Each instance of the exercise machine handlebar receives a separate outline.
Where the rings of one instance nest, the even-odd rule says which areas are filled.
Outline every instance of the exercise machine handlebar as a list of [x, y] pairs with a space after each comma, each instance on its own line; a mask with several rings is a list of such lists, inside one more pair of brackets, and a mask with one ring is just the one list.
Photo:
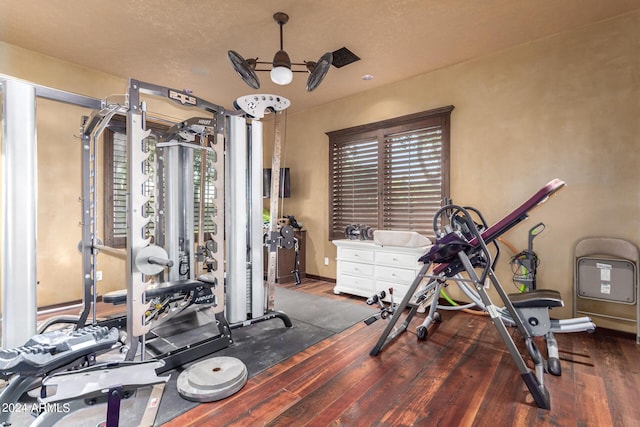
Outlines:
[[114, 247], [107, 246], [100, 244], [95, 244], [92, 246], [95, 250], [103, 252], [107, 254], [121, 258], [125, 258], [127, 257], [127, 253], [126, 249], [112, 248]]

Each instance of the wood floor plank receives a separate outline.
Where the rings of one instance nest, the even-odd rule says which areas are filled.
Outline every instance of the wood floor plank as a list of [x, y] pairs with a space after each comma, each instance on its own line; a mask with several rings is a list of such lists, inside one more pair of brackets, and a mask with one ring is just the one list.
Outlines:
[[[354, 367], [349, 366], [345, 369], [350, 371], [342, 377], [336, 378], [326, 386], [336, 391], [341, 390], [335, 394], [335, 399], [323, 409], [307, 421], [305, 425], [329, 425], [352, 406], [354, 402], [359, 402], [369, 390], [376, 387], [384, 387], [384, 380], [385, 376], [381, 374], [386, 372], [402, 361], [407, 356], [399, 352], [393, 352], [382, 361], [378, 358], [372, 357], [365, 353], [353, 362]], [[317, 390], [319, 394], [324, 392], [324, 387]]]
[[[562, 377], [545, 375], [545, 383], [551, 396], [551, 410], [542, 410], [536, 406], [500, 336], [488, 318], [459, 312], [442, 312], [443, 322], [433, 325], [425, 342], [417, 341], [415, 328], [424, 318], [417, 315], [407, 330], [375, 357], [368, 355], [386, 325], [382, 319], [368, 327], [361, 323], [316, 344], [250, 379], [241, 391], [223, 401], [200, 405], [171, 421], [165, 426], [350, 426], [459, 426], [488, 427], [504, 426], [533, 427], [544, 426], [565, 427], [640, 426], [640, 347], [629, 336], [578, 333], [557, 335], [562, 363]], [[319, 296], [363, 304], [365, 299], [333, 294], [334, 283], [305, 278], [301, 285], [286, 284], [282, 286]], [[522, 354], [526, 356], [522, 339], [513, 327], [508, 330]], [[541, 351], [545, 350], [544, 342], [537, 339]]]
[[598, 352], [602, 357], [598, 366], [600, 372], [598, 376], [603, 379], [606, 396], [614, 395], [619, 397], [608, 402], [610, 415], [616, 425], [629, 425], [636, 422], [640, 423], [640, 406], [634, 398], [640, 383], [640, 376], [638, 372], [640, 363], [636, 360], [628, 359], [623, 347], [628, 347], [635, 344], [621, 342], [613, 337], [604, 337], [597, 342]]
[[394, 352], [384, 359], [369, 356], [368, 352], [374, 343], [374, 339], [381, 333], [381, 328], [378, 330], [370, 328], [360, 331], [364, 334], [358, 345], [352, 348], [350, 352], [332, 353], [330, 369], [325, 369], [322, 373], [322, 383], [314, 382], [313, 387], [309, 384], [305, 387], [297, 390], [305, 399], [284, 413], [281, 419], [284, 423], [291, 422], [300, 423], [313, 421], [319, 423], [321, 419], [328, 424], [338, 415], [348, 408], [351, 402], [358, 399], [367, 390], [382, 379], [380, 374], [391, 370], [407, 356], [401, 352]]
[[[561, 361], [561, 376], [545, 375], [544, 382], [549, 392], [551, 401], [551, 410], [548, 411], [540, 409], [525, 409], [521, 407], [516, 408], [516, 412], [515, 419], [532, 426], [537, 421], [542, 425], [558, 426], [562, 420], [569, 420], [578, 409], [575, 400], [562, 398], [564, 396], [571, 396], [575, 395], [575, 364], [567, 360]], [[570, 335], [557, 336], [556, 334], [556, 338], [559, 348], [566, 353], [573, 352], [573, 340], [564, 339]], [[539, 347], [542, 352], [546, 355], [546, 346], [542, 342]]]
[[[441, 367], [437, 370], [433, 369], [427, 374], [434, 378], [425, 383], [424, 379], [417, 378], [411, 383], [417, 398], [412, 399], [407, 403], [405, 412], [400, 415], [399, 408], [395, 412], [404, 425], [462, 425], [469, 424], [469, 420], [464, 421], [465, 415], [469, 409], [479, 407], [482, 396], [481, 389], [484, 376], [490, 376], [500, 354], [486, 349], [484, 345], [479, 344], [483, 340], [482, 335], [486, 333], [486, 325], [481, 327], [473, 326], [476, 322], [486, 323], [485, 320], [469, 316], [466, 325], [462, 329], [462, 333], [458, 335], [449, 344], [446, 353], [442, 353], [437, 356], [447, 358], [449, 364]], [[471, 335], [467, 334], [472, 330], [474, 331]], [[491, 368], [485, 370], [485, 365]], [[387, 419], [392, 420], [393, 416]]]
[[[406, 356], [399, 365], [388, 365], [383, 378], [378, 387], [371, 390], [355, 405], [350, 408], [337, 420], [346, 425], [355, 425], [358, 421], [371, 425], [378, 423], [398, 423], [402, 426], [416, 416], [409, 413], [406, 403], [415, 401], [421, 407], [420, 401], [427, 398], [427, 394], [438, 387], [433, 385], [444, 379], [443, 373], [448, 373], [460, 352], [456, 350], [452, 352], [452, 348], [447, 342], [442, 345], [432, 342], [417, 342], [416, 335], [406, 332], [376, 357], [388, 358], [390, 354], [400, 353]], [[447, 325], [451, 331], [460, 331], [464, 319], [454, 317]], [[425, 382], [422, 387], [415, 388], [415, 378], [423, 378]], [[415, 320], [410, 326], [408, 330], [413, 330], [420, 322]], [[451, 333], [449, 341], [455, 340], [458, 333]], [[447, 324], [446, 319], [442, 324]]]
[[614, 426], [609, 409], [609, 400], [607, 395], [603, 378], [597, 376], [590, 373], [582, 372], [577, 372], [575, 378], [577, 387], [574, 397], [580, 404], [581, 410], [576, 412], [576, 421], [578, 426]]
[[[476, 342], [469, 346], [460, 360], [452, 369], [451, 379], [443, 383], [435, 397], [424, 404], [425, 408], [434, 406], [448, 409], [441, 411], [437, 419], [438, 425], [449, 425], [468, 426], [472, 424], [479, 407], [491, 384], [491, 379], [498, 368], [503, 353], [487, 346]], [[426, 415], [424, 409], [417, 408], [418, 417], [412, 425], [422, 425], [437, 420]], [[483, 334], [490, 333], [487, 328], [492, 326], [486, 326], [477, 337], [482, 341]], [[452, 405], [451, 397], [455, 395], [455, 404]], [[464, 387], [460, 387], [461, 381]]]
[[331, 354], [331, 359], [320, 355], [314, 358], [314, 364], [309, 367], [309, 372], [293, 381], [287, 385], [287, 389], [295, 393], [303, 396], [308, 395], [326, 382], [327, 378], [332, 378], [359, 356], [367, 353], [367, 345], [357, 338], [357, 336], [352, 336], [353, 339], [347, 340], [341, 340], [334, 343], [327, 351]]

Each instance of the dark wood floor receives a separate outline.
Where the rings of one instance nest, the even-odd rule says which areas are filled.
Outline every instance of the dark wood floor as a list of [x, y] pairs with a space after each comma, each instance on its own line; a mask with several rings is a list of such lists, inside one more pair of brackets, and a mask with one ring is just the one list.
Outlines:
[[[416, 341], [415, 327], [422, 319], [416, 318], [408, 330], [376, 357], [368, 355], [381, 333], [386, 321], [380, 320], [369, 326], [360, 323], [319, 343], [250, 379], [241, 391], [224, 400], [200, 405], [170, 422], [166, 426], [352, 426], [640, 426], [640, 348], [631, 336], [599, 332], [557, 335], [563, 372], [561, 377], [544, 376], [551, 398], [551, 411], [537, 409], [511, 358], [489, 318], [460, 312], [444, 313], [442, 323], [435, 325], [426, 342]], [[346, 298], [364, 304], [363, 299], [333, 295], [331, 283], [307, 279], [296, 290], [332, 298]]]

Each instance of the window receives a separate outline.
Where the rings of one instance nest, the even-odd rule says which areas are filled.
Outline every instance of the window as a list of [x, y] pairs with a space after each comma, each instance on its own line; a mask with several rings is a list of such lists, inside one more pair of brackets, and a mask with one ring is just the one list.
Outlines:
[[[207, 233], [217, 234], [214, 219], [218, 214], [217, 195], [215, 192], [215, 182], [217, 179], [217, 172], [214, 166], [215, 160], [215, 153], [209, 152], [204, 156], [205, 160], [204, 166], [202, 166], [203, 151], [198, 150], [194, 150], [194, 231], [195, 233], [194, 240], [198, 241], [199, 226], [198, 221], [201, 199], [203, 200], [202, 215], [203, 222], [202, 226], [205, 233], [203, 240], [207, 240]], [[197, 135], [195, 143], [200, 146], [200, 137]], [[209, 146], [215, 139], [211, 136], [209, 136]], [[204, 184], [201, 186], [201, 177], [204, 173]], [[203, 190], [204, 196], [200, 197], [201, 187]]]
[[450, 114], [454, 107], [450, 106], [370, 124], [327, 133], [330, 145], [329, 162], [330, 214], [329, 239], [344, 238], [345, 228], [349, 225], [366, 225], [376, 229], [412, 230], [433, 238], [432, 217], [442, 205], [442, 200], [449, 196], [449, 152]]

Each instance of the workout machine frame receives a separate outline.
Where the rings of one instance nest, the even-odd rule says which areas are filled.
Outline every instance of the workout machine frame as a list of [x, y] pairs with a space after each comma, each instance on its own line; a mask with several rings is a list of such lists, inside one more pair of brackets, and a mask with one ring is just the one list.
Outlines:
[[[146, 202], [146, 195], [133, 193], [130, 188], [140, 188], [148, 177], [140, 167], [148, 155], [140, 148], [149, 131], [145, 129], [146, 102], [141, 99], [141, 94], [165, 98], [185, 106], [195, 107], [213, 114], [216, 142], [219, 148], [220, 182], [225, 182], [225, 169], [231, 170], [242, 183], [238, 185], [251, 187], [249, 199], [261, 201], [262, 126], [260, 122], [247, 117], [242, 112], [232, 112], [182, 91], [130, 79], [126, 96], [106, 100], [100, 100], [38, 85], [0, 74], [3, 110], [3, 170], [2, 183], [4, 222], [2, 285], [3, 293], [3, 349], [19, 348], [36, 334], [36, 191], [37, 176], [35, 112], [36, 96], [91, 109], [95, 113], [82, 119], [82, 237], [79, 247], [83, 257], [83, 309], [78, 319], [61, 318], [62, 323], [75, 323], [76, 331], [83, 330], [93, 310], [92, 324], [102, 328], [127, 327], [127, 337], [131, 345], [124, 360], [132, 361], [137, 357], [136, 344], [143, 343], [139, 358], [144, 359], [144, 338], [152, 326], [144, 322], [146, 284], [141, 276], [156, 274], [171, 263], [164, 252], [146, 251], [154, 245], [139, 232], [149, 221], [138, 208]], [[232, 343], [231, 329], [277, 318], [282, 320], [287, 328], [293, 325], [286, 314], [268, 309], [263, 280], [262, 254], [263, 240], [261, 206], [251, 206], [251, 222], [232, 221], [222, 208], [216, 224], [219, 250], [217, 285], [219, 294], [214, 309], [220, 334], [212, 339], [202, 341], [157, 357], [158, 362], [152, 371], [160, 373], [219, 350]], [[114, 114], [127, 114], [128, 179], [127, 250], [117, 249], [103, 245], [97, 237], [96, 180], [97, 139]], [[127, 312], [126, 318], [118, 318], [99, 323], [95, 313], [97, 279], [94, 275], [98, 251], [125, 259], [127, 275]], [[231, 266], [225, 284], [224, 229], [229, 239], [245, 251], [250, 246], [253, 256], [234, 260], [232, 251], [226, 263]], [[37, 380], [28, 376], [21, 379], [18, 373], [18, 380], [7, 394], [2, 394], [3, 401], [19, 399], [24, 387], [29, 387]], [[76, 349], [63, 356], [81, 363], [95, 361], [95, 354], [91, 350]], [[226, 209], [247, 212], [246, 192], [227, 202]], [[226, 295], [232, 301], [237, 298], [236, 311], [229, 310], [235, 321], [229, 324], [224, 310]], [[237, 146], [245, 147], [245, 156], [231, 167], [229, 153]], [[227, 183], [216, 189], [218, 198], [224, 200]], [[11, 306], [10, 301], [21, 300], [26, 304]], [[45, 361], [42, 373], [52, 373]], [[64, 380], [81, 381], [71, 375]]]
[[[424, 264], [399, 306], [394, 309], [393, 316], [369, 355], [375, 356], [398, 336], [405, 331], [420, 305], [432, 298], [428, 316], [420, 327], [426, 335], [426, 329], [433, 321], [437, 321], [439, 315], [436, 311], [440, 286], [449, 279], [456, 280], [467, 280], [455, 275], [463, 271], [467, 273], [469, 282], [473, 286], [492, 321], [499, 333], [537, 405], [544, 409], [550, 409], [550, 396], [544, 384], [545, 362], [533, 338], [533, 334], [524, 322], [515, 306], [516, 302], [507, 295], [494, 272], [495, 260], [487, 245], [493, 243], [499, 253], [496, 239], [514, 226], [528, 218], [528, 212], [564, 187], [565, 183], [557, 179], [550, 182], [506, 217], [489, 228], [478, 210], [454, 205], [448, 205], [440, 209], [434, 219], [434, 230], [439, 239], [421, 259]], [[506, 328], [505, 317], [508, 313], [509, 324], [516, 327], [524, 340], [526, 349], [535, 365], [534, 372], [529, 368]], [[487, 278], [495, 288], [505, 308], [500, 308], [494, 305], [485, 288]], [[483, 229], [481, 233], [469, 210], [474, 212], [481, 218]], [[532, 292], [527, 297], [535, 293], [542, 299], [548, 298], [550, 291]], [[410, 309], [403, 322], [395, 327], [406, 308]], [[588, 319], [583, 322], [585, 327], [596, 326]], [[437, 224], [439, 219], [441, 224], [446, 224], [441, 231]], [[417, 292], [424, 279], [428, 279], [427, 283]], [[458, 215], [458, 224], [453, 224]]]
[[[149, 132], [145, 130], [146, 104], [141, 95], [149, 95], [170, 100], [184, 106], [197, 108], [212, 114], [216, 150], [214, 154], [217, 160], [217, 186], [215, 192], [219, 207], [225, 199], [225, 209], [218, 208], [215, 223], [216, 234], [213, 246], [218, 249], [217, 268], [213, 272], [216, 286], [214, 312], [220, 336], [203, 340], [159, 356], [165, 363], [163, 372], [224, 348], [233, 343], [230, 330], [275, 318], [281, 319], [287, 328], [293, 325], [285, 313], [272, 310], [267, 306], [262, 274], [262, 225], [261, 206], [253, 200], [261, 200], [262, 140], [262, 125], [259, 121], [245, 118], [240, 112], [230, 112], [221, 107], [184, 92], [136, 80], [130, 78], [126, 98], [128, 163], [127, 168], [129, 187], [136, 190], [148, 179], [140, 166], [149, 155], [141, 151], [142, 142]], [[150, 332], [151, 325], [143, 322], [148, 305], [143, 296], [146, 288], [138, 264], [141, 253], [151, 246], [149, 240], [141, 238], [141, 231], [150, 220], [135, 210], [147, 200], [144, 195], [129, 191], [128, 221], [126, 258], [127, 264], [127, 295], [138, 295], [138, 298], [127, 298], [127, 336], [130, 344], [126, 360], [134, 360], [137, 342], [143, 343], [142, 359], [144, 354], [144, 336]], [[85, 289], [84, 310], [81, 319], [86, 319], [88, 310], [95, 297], [86, 290], [96, 291], [95, 256], [97, 249], [117, 254], [117, 250], [99, 244], [89, 221], [83, 223], [83, 244]], [[90, 211], [96, 204], [91, 193], [91, 184], [83, 186], [83, 212]], [[91, 160], [96, 157], [83, 152], [83, 168], [85, 179], [95, 175], [91, 173]], [[176, 262], [177, 252], [169, 247], [169, 260]], [[173, 242], [165, 242], [170, 246], [177, 246], [176, 232], [171, 232]], [[189, 256], [190, 270], [194, 271], [194, 252]], [[177, 173], [180, 167], [173, 167], [170, 159], [165, 166]], [[247, 219], [229, 212], [249, 212]], [[169, 182], [169, 194], [177, 194], [181, 191], [172, 187]], [[122, 326], [122, 320], [109, 320], [111, 325]], [[164, 143], [160, 144], [174, 151], [176, 144]], [[169, 152], [167, 156], [176, 160], [177, 154]], [[102, 111], [94, 114], [107, 117]], [[193, 252], [205, 249], [200, 245]], [[224, 250], [225, 244], [227, 256], [225, 261]], [[112, 108], [119, 112], [123, 108]], [[192, 278], [198, 278], [197, 271]]]
[[[36, 286], [37, 282], [36, 267], [37, 164], [36, 123], [35, 105], [37, 97], [95, 110], [105, 107], [102, 100], [36, 84], [9, 76], [0, 74], [0, 88], [2, 92], [3, 115], [2, 120], [3, 124], [2, 151], [3, 156], [2, 179], [3, 225], [5, 234], [2, 244], [3, 259], [1, 276], [3, 297], [2, 348], [12, 348], [22, 345], [36, 333]], [[23, 304], [12, 304], [11, 301], [23, 301]]]

